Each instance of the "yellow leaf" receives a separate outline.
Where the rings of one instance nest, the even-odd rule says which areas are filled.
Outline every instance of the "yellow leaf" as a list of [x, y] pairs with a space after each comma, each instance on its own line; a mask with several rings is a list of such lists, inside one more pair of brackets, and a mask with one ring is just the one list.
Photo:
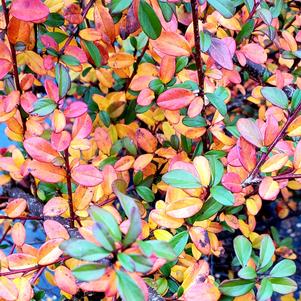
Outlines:
[[192, 216], [196, 214], [202, 207], [203, 203], [199, 198], [189, 197], [184, 199], [173, 202], [166, 206], [166, 214], [172, 217], [177, 218], [187, 218]]
[[279, 154], [277, 154], [269, 158], [262, 166], [260, 170], [261, 170], [261, 172], [267, 173], [279, 170], [280, 169], [285, 165], [289, 158], [287, 154], [281, 153]]
[[173, 237], [171, 233], [166, 230], [158, 229], [153, 232], [153, 233], [156, 239], [159, 240], [168, 241]]
[[210, 167], [208, 159], [203, 156], [198, 156], [194, 158], [193, 163], [193, 164], [197, 171], [199, 175], [201, 184], [204, 186], [208, 186], [210, 184], [211, 174]]

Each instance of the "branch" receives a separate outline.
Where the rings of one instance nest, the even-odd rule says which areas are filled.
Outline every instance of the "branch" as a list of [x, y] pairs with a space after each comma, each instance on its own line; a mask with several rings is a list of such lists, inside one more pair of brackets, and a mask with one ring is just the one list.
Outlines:
[[[59, 55], [62, 55], [67, 47], [69, 45], [76, 34], [78, 30], [79, 26], [78, 24], [77, 26], [75, 26], [69, 35], [69, 36], [65, 43], [59, 52]], [[83, 10], [82, 15], [83, 19], [85, 18], [89, 10], [95, 2], [97, 0], [91, 0]], [[1, 0], [3, 1], [5, 0]]]

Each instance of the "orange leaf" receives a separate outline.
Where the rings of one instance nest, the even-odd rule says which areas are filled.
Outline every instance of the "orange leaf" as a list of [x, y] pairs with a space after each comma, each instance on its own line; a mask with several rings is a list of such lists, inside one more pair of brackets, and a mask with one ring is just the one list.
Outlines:
[[210, 244], [208, 234], [206, 230], [200, 227], [192, 227], [189, 231], [190, 236], [192, 241], [193, 242], [197, 249], [205, 255], [209, 255], [210, 253]]
[[151, 40], [150, 42], [153, 48], [164, 54], [177, 57], [180, 56], [189, 56], [191, 53], [191, 48], [189, 44], [185, 38], [179, 34], [175, 32], [167, 32], [163, 31], [158, 39], [154, 40]]
[[287, 154], [282, 153], [274, 155], [271, 157], [261, 166], [260, 171], [266, 173], [268, 173], [279, 170], [280, 169], [285, 165], [289, 158]]
[[12, 239], [15, 245], [17, 246], [21, 246], [24, 244], [26, 237], [26, 232], [25, 228], [23, 224], [19, 222], [18, 222], [13, 225], [11, 232]]
[[123, 156], [125, 157], [121, 157], [114, 165], [115, 170], [120, 172], [123, 171], [129, 170], [132, 166], [134, 164], [135, 158], [131, 156]]
[[9, 267], [9, 269], [14, 270], [19, 270], [21, 269], [35, 267], [37, 264], [37, 258], [34, 256], [28, 254], [22, 253], [18, 253], [16, 254], [12, 254], [7, 256], [8, 263]]
[[157, 105], [162, 108], [174, 111], [185, 107], [191, 103], [191, 102], [195, 97], [195, 96], [192, 91], [182, 88], [173, 88], [166, 91], [161, 94], [160, 95], [157, 100]]
[[75, 118], [72, 129], [72, 138], [85, 138], [91, 133], [92, 129], [92, 121], [90, 117], [86, 112], [85, 114], [84, 114], [77, 118]]
[[109, 66], [114, 69], [124, 68], [132, 66], [134, 63], [134, 59], [133, 55], [130, 54], [125, 52], [119, 52], [115, 54], [114, 54], [109, 58], [108, 63]]
[[101, 32], [93, 28], [84, 28], [86, 29], [82, 29], [79, 33], [79, 36], [83, 39], [87, 41], [96, 41], [101, 40], [103, 35], [102, 34]]
[[0, 279], [0, 298], [2, 298], [5, 300], [9, 301], [13, 301], [17, 299], [18, 297], [18, 290], [13, 281], [5, 277], [1, 276]]
[[54, 183], [63, 182], [66, 176], [66, 173], [64, 169], [53, 165], [54, 164], [44, 162], [40, 162], [35, 160], [33, 160], [29, 162], [28, 167], [29, 172], [36, 178], [37, 178], [42, 181], [50, 183]]
[[198, 198], [192, 197], [189, 197], [182, 199], [172, 202], [166, 206], [166, 214], [172, 217], [177, 218], [187, 218], [192, 216], [196, 214], [202, 208], [203, 204], [203, 202]]
[[145, 151], [149, 153], [154, 153], [157, 147], [157, 139], [153, 136], [151, 132], [146, 129], [142, 128], [139, 128], [136, 132], [136, 138], [138, 146]]
[[60, 266], [55, 269], [55, 271], [54, 278], [57, 285], [61, 290], [71, 295], [72, 295], [76, 294], [79, 288], [76, 283], [76, 279], [68, 268], [64, 266]]
[[300, 140], [297, 145], [294, 152], [294, 162], [293, 160], [294, 168], [296, 169], [300, 169], [301, 167], [301, 140]]
[[152, 101], [155, 97], [155, 96], [154, 92], [150, 89], [148, 88], [144, 88], [146, 89], [141, 90], [137, 98], [137, 103], [142, 106], [146, 106], [150, 105]]
[[175, 72], [176, 64], [175, 57], [167, 55], [165, 55], [161, 60], [160, 69], [159, 74], [160, 72], [160, 77], [161, 81], [165, 84], [169, 82], [173, 77]]
[[46, 216], [58, 216], [62, 214], [67, 211], [69, 207], [68, 202], [67, 200], [61, 197], [54, 197], [48, 201], [44, 206], [43, 210], [43, 214]]
[[11, 218], [15, 218], [20, 216], [25, 210], [27, 206], [26, 200], [22, 198], [18, 198], [9, 202], [5, 210], [6, 214]]
[[46, 70], [45, 70], [42, 57], [38, 54], [32, 51], [26, 51], [25, 53], [24, 51], [25, 61], [26, 65], [33, 71], [39, 75], [44, 75], [46, 74]]
[[92, 165], [80, 165], [78, 166], [73, 168], [71, 172], [71, 175], [73, 179], [74, 180], [79, 184], [81, 185], [90, 187], [98, 185], [102, 183], [103, 181], [103, 175], [101, 171]]
[[41, 265], [47, 265], [51, 264], [57, 260], [63, 253], [63, 252], [59, 247], [60, 243], [64, 240], [62, 239], [52, 239], [43, 244], [39, 249], [38, 254], [38, 264]]
[[256, 164], [256, 151], [255, 146], [242, 137], [240, 137], [237, 142], [237, 146], [238, 152], [237, 150], [239, 160], [243, 167], [248, 171], [252, 171]]
[[44, 162], [53, 162], [53, 160], [57, 157], [59, 157], [59, 153], [53, 149], [50, 143], [46, 140], [40, 137], [33, 137], [26, 139], [24, 142], [24, 147], [27, 152], [33, 159]]
[[278, 195], [280, 191], [280, 188], [278, 182], [273, 180], [272, 177], [265, 177], [260, 184], [259, 189], [259, 195], [265, 200], [275, 200]]
[[66, 240], [70, 238], [68, 232], [62, 224], [56, 221], [52, 220], [46, 220], [43, 224], [44, 229], [46, 234], [49, 239], [55, 239], [59, 238], [66, 239]]

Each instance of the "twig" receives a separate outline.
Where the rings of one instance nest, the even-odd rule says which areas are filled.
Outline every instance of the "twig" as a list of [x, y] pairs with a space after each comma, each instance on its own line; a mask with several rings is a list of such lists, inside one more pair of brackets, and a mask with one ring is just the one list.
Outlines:
[[46, 266], [42, 266], [44, 267], [40, 267], [35, 276], [34, 275], [34, 279], [33, 277], [30, 282], [32, 286], [33, 285], [34, 285], [37, 280], [41, 275], [46, 268]]
[[199, 88], [198, 96], [203, 96], [204, 94], [204, 90], [203, 88], [204, 84], [203, 63], [201, 58], [200, 37], [198, 22], [198, 1], [196, 0], [191, 0], [192, 13], [193, 23], [194, 36], [195, 46], [195, 59], [197, 72], [198, 76]]
[[138, 67], [148, 47], [149, 41], [150, 40], [148, 40], [142, 51], [138, 57], [134, 65], [134, 68], [130, 78], [128, 79], [125, 87], [125, 91], [127, 92], [132, 81], [134, 77], [137, 73]]
[[70, 214], [70, 227], [73, 228], [74, 228], [75, 215], [73, 205], [72, 192], [71, 173], [70, 165], [69, 160], [69, 153], [67, 148], [65, 151], [65, 163], [67, 176], [66, 176], [68, 195], [68, 199]]
[[[69, 45], [76, 34], [78, 30], [79, 26], [78, 24], [77, 26], [75, 26], [69, 35], [69, 36], [65, 43], [59, 52], [59, 55], [62, 55], [67, 47]], [[91, 0], [83, 10], [82, 15], [83, 19], [85, 18], [89, 10], [95, 2], [97, 0]]]
[[0, 240], [0, 244], [3, 242], [11, 228], [11, 226], [10, 224], [3, 234]]
[[29, 216], [31, 215], [26, 216], [12, 217], [11, 217], [4, 215], [0, 215], [0, 219], [16, 220], [43, 220], [43, 217], [37, 216]]
[[275, 146], [284, 136], [287, 129], [297, 116], [298, 114], [301, 110], [301, 103], [300, 103], [292, 114], [293, 115], [289, 116], [286, 122], [272, 143], [268, 148], [268, 150], [264, 153], [262, 155], [253, 170], [249, 175], [247, 179], [242, 183], [244, 187], [249, 185], [254, 182], [252, 182], [252, 181], [259, 172], [260, 168], [263, 164]]

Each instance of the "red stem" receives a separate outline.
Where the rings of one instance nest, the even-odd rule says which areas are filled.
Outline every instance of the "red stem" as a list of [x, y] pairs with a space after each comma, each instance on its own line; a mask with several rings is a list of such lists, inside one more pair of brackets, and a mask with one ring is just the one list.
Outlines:
[[259, 172], [260, 168], [268, 157], [270, 153], [278, 142], [285, 136], [285, 133], [290, 124], [294, 121], [298, 114], [301, 110], [301, 102], [296, 108], [292, 115], [288, 117], [288, 118], [284, 125], [270, 146], [268, 148], [267, 152], [263, 153], [252, 172], [250, 174], [248, 178], [244, 181], [243, 185], [248, 185]]
[[30, 281], [31, 285], [34, 285], [37, 280], [41, 275], [46, 268], [46, 266], [42, 266], [44, 267], [40, 267], [40, 269], [39, 269], [34, 277], [35, 278], [31, 278], [33, 279]]
[[282, 174], [284, 175], [279, 175], [271, 177], [275, 180], [281, 180], [290, 179], [301, 178], [301, 174]]
[[13, 217], [15, 218], [3, 215], [0, 215], [0, 219], [16, 220], [18, 219], [19, 220], [43, 220], [43, 217], [37, 216], [25, 216]]
[[[65, 43], [61, 49], [59, 53], [61, 55], [63, 54], [67, 46], [69, 45], [76, 34], [79, 27], [79, 25], [75, 26], [69, 35], [69, 36]], [[83, 10], [82, 15], [83, 19], [85, 18], [89, 10], [95, 2], [97, 0], [91, 0]]]
[[199, 90], [198, 94], [199, 96], [203, 96], [204, 92], [203, 86], [204, 82], [203, 65], [203, 63], [201, 57], [200, 36], [199, 32], [198, 19], [199, 21], [198, 14], [198, 0], [191, 0], [192, 13], [193, 23], [194, 36], [195, 46], [195, 59], [198, 77], [199, 85]]
[[0, 244], [3, 242], [11, 228], [11, 225], [9, 225], [5, 232], [3, 234], [0, 240]]
[[71, 171], [69, 160], [69, 153], [67, 148], [65, 151], [65, 161], [66, 169], [67, 177], [66, 175], [67, 185], [68, 195], [68, 199], [70, 214], [70, 227], [73, 228], [74, 228], [75, 215], [73, 206], [72, 191]]

